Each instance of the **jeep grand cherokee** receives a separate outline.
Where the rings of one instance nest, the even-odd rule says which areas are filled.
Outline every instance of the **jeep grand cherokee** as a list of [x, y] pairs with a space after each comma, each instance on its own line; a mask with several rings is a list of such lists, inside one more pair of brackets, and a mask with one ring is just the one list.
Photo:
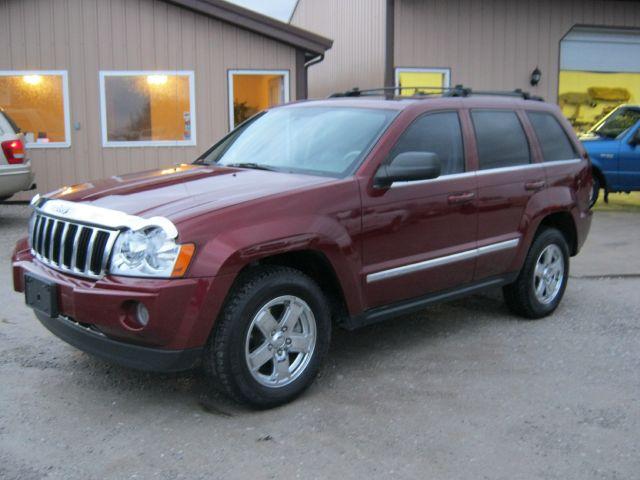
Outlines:
[[328, 350], [333, 325], [351, 329], [422, 309], [431, 304], [501, 285], [507, 305], [515, 314], [536, 319], [552, 313], [561, 301], [568, 281], [569, 258], [579, 252], [590, 227], [591, 166], [585, 152], [557, 107], [522, 96], [482, 96], [466, 91], [464, 95], [402, 99], [370, 98], [364, 95], [296, 103], [262, 112], [236, 129], [191, 164], [75, 185], [34, 199], [28, 237], [18, 242], [13, 257], [14, 285], [49, 330], [70, 344], [105, 359], [139, 369], [176, 371], [202, 364], [223, 391], [239, 401], [262, 408], [283, 404], [301, 393], [313, 381]]

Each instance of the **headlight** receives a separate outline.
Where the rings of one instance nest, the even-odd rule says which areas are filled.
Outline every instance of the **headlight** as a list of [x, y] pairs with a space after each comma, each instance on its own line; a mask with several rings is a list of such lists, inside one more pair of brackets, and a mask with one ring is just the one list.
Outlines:
[[127, 230], [120, 233], [114, 245], [111, 257], [110, 268], [110, 273], [116, 275], [166, 278], [171, 277], [180, 277], [185, 273], [194, 251], [194, 244], [177, 244], [173, 239], [169, 238], [163, 229], [158, 227], [150, 227], [142, 230]]

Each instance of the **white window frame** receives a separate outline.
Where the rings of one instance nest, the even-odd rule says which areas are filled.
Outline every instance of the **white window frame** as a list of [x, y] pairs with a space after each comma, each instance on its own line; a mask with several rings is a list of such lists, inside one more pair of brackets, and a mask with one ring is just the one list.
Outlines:
[[290, 91], [289, 70], [244, 69], [232, 69], [228, 71], [228, 105], [229, 125], [229, 129], [232, 130], [236, 127], [234, 124], [234, 94], [233, 75], [282, 75], [284, 80], [284, 103], [288, 103], [290, 100]]
[[[100, 70], [99, 75], [100, 105], [101, 131], [102, 133], [102, 146], [106, 148], [120, 148], [124, 147], [128, 148], [145, 147], [172, 147], [197, 146], [196, 135], [196, 113], [195, 90], [195, 74], [193, 70], [129, 70], [107, 71]], [[133, 141], [109, 141], [107, 131], [105, 77], [146, 76], [150, 75], [185, 76], [189, 77], [189, 93], [191, 132], [191, 136], [190, 140], [155, 140]]]
[[444, 74], [444, 78], [445, 88], [449, 88], [451, 85], [450, 81], [451, 73], [451, 68], [433, 68], [411, 67], [396, 67], [395, 70], [395, 87], [399, 87], [400, 73], [439, 73]]
[[67, 70], [7, 70], [0, 70], [0, 76], [4, 77], [13, 76], [39, 75], [44, 76], [52, 76], [57, 75], [62, 77], [63, 108], [64, 118], [65, 140], [60, 142], [35, 143], [37, 142], [26, 143], [26, 148], [30, 149], [49, 148], [69, 148], [71, 145], [71, 135], [70, 112], [69, 101], [68, 74]]

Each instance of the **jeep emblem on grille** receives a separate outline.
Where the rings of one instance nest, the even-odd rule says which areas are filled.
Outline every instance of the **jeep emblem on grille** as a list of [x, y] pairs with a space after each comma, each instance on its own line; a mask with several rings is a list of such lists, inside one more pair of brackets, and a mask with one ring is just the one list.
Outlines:
[[66, 215], [71, 209], [71, 207], [66, 205], [57, 204], [53, 206], [53, 210], [57, 213], [61, 215]]

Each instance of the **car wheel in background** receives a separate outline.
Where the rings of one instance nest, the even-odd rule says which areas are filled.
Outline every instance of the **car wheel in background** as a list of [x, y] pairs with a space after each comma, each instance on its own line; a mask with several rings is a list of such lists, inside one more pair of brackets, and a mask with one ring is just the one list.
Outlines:
[[515, 282], [504, 287], [503, 292], [506, 303], [511, 311], [526, 318], [533, 319], [541, 318], [550, 314], [557, 308], [563, 296], [567, 284], [569, 268], [569, 249], [565, 237], [559, 230], [552, 228], [547, 228], [537, 235], [530, 248], [521, 271]]
[[592, 190], [590, 195], [589, 206], [590, 208], [594, 206], [597, 201], [601, 187], [601, 183], [598, 177], [594, 175], [593, 180], [593, 185]]
[[232, 290], [205, 350], [204, 361], [205, 367], [222, 391], [238, 401], [257, 408], [269, 408], [289, 402], [305, 390], [313, 381], [328, 350], [330, 338], [331, 322], [326, 300], [320, 288], [310, 277], [294, 269], [283, 267], [272, 266], [259, 268], [243, 275]]

